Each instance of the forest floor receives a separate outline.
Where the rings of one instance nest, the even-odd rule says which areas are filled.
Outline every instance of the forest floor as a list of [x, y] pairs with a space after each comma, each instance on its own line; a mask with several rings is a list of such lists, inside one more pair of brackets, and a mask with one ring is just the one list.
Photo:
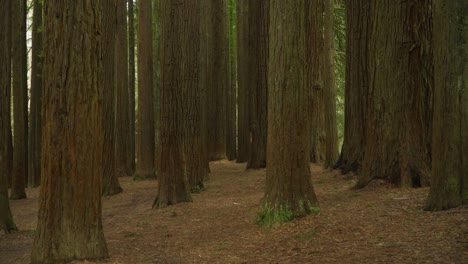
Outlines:
[[[193, 203], [184, 203], [158, 210], [150, 209], [156, 194], [157, 181], [134, 181], [129, 177], [119, 178], [124, 192], [115, 196], [103, 198], [103, 224], [111, 259], [100, 263], [468, 263], [468, 208], [460, 208], [443, 212], [424, 212], [422, 208], [429, 188], [409, 189], [394, 188], [376, 180], [369, 187], [356, 191], [350, 189], [356, 181], [352, 175], [342, 175], [338, 172], [322, 170], [319, 166], [312, 165], [312, 178], [321, 208], [320, 213], [270, 228], [258, 227], [254, 221], [263, 193], [265, 182], [265, 170], [255, 171], [245, 171], [245, 165], [226, 161], [211, 163], [212, 173], [204, 191], [193, 195]], [[0, 234], [0, 263], [28, 263], [37, 220], [38, 189], [28, 189], [28, 199], [11, 202], [14, 218], [21, 231], [8, 235]]]

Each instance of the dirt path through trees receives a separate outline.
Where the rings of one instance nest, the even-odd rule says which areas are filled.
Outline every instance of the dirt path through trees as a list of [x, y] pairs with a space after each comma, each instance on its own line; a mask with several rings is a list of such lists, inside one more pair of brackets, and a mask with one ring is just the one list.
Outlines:
[[[183, 203], [160, 210], [150, 209], [156, 194], [157, 181], [132, 181], [130, 177], [120, 178], [123, 193], [103, 199], [103, 224], [111, 258], [103, 263], [468, 263], [468, 208], [433, 213], [421, 211], [429, 188], [409, 189], [396, 189], [377, 181], [367, 188], [357, 191], [350, 190], [356, 179], [331, 171], [324, 171], [318, 166], [312, 165], [312, 178], [322, 211], [318, 214], [268, 229], [255, 225], [255, 216], [263, 194], [265, 171], [244, 171], [245, 165], [224, 161], [211, 163], [212, 172], [203, 192], [193, 195], [194, 203]], [[8, 235], [0, 234], [0, 263], [28, 263], [37, 219], [38, 189], [28, 189], [28, 200], [11, 201], [12, 210], [17, 224], [21, 231]]]

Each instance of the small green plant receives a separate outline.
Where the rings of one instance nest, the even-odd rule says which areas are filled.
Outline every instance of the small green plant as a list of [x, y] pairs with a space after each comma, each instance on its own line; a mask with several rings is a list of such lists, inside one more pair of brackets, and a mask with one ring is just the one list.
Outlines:
[[191, 193], [200, 193], [203, 189], [203, 184], [199, 184], [191, 188]]
[[282, 206], [280, 206], [277, 208], [267, 203], [267, 204], [263, 205], [257, 214], [256, 219], [256, 223], [261, 226], [271, 226], [271, 225], [290, 221], [294, 218], [294, 214], [289, 208]]

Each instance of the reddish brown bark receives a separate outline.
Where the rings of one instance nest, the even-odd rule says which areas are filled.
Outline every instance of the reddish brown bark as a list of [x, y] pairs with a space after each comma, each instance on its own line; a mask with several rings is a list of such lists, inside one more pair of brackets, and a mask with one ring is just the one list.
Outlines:
[[12, 183], [10, 197], [12, 199], [22, 199], [26, 198], [26, 194], [25, 189], [28, 177], [28, 111], [27, 78], [26, 23], [26, 0], [19, 0], [17, 1], [12, 1], [12, 17], [12, 50], [13, 102], [14, 132], [13, 166]]
[[311, 90], [306, 86], [307, 70], [307, 64], [304, 60], [306, 53], [306, 42], [305, 29], [307, 1], [296, 1], [270, 0], [270, 9], [269, 72], [269, 90], [267, 164], [266, 190], [262, 206], [257, 217], [257, 222], [264, 224], [290, 220], [294, 217], [303, 216], [318, 210], [318, 205], [315, 193], [311, 183], [308, 152], [309, 148], [309, 143], [310, 132], [309, 113], [311, 105]]
[[268, 123], [267, 120], [268, 94], [268, 74], [267, 70], [268, 60], [268, 50], [269, 6], [268, 1], [249, 1], [249, 55], [248, 69], [249, 73], [248, 88], [250, 93], [248, 97], [250, 118], [249, 127], [251, 141], [247, 169], [258, 169], [266, 167], [266, 152], [267, 130]]
[[44, 89], [43, 142], [41, 166], [43, 173], [41, 185], [37, 231], [32, 251], [31, 263], [50, 263], [65, 262], [78, 259], [100, 259], [108, 257], [107, 246], [102, 229], [101, 214], [101, 201], [103, 166], [103, 98], [101, 48], [101, 6], [99, 1], [77, 1], [67, 2], [50, 0], [44, 2]]

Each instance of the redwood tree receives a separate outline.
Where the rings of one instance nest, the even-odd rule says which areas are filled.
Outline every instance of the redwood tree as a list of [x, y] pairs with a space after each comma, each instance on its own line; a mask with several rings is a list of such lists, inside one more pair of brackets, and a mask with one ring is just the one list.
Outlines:
[[154, 89], [153, 84], [153, 76], [152, 25], [152, 5], [151, 0], [139, 0], [138, 5], [138, 82], [138, 121], [137, 167], [135, 176], [142, 178], [155, 178], [154, 168], [155, 156], [155, 146], [154, 139], [155, 135], [154, 126], [154, 112], [153, 105], [154, 101], [153, 96]]
[[381, 178], [398, 186], [415, 187], [427, 184], [430, 176], [430, 155], [428, 149], [427, 140], [431, 119], [425, 117], [431, 103], [430, 99], [432, 92], [432, 59], [430, 41], [431, 37], [430, 10], [430, 1], [422, 1], [400, 2], [396, 4], [391, 0], [376, 2], [369, 21], [374, 21], [370, 52], [371, 56], [369, 80], [370, 86], [367, 101], [368, 110], [365, 118], [366, 122], [366, 140], [362, 171], [356, 187], [362, 187], [375, 178]]
[[307, 33], [306, 59], [309, 66], [307, 71], [308, 77], [308, 87], [312, 92], [312, 98], [313, 102], [310, 111], [310, 120], [312, 128], [310, 138], [310, 162], [321, 163], [325, 160], [325, 130], [324, 99], [323, 76], [322, 72], [323, 64], [323, 29], [324, 25], [323, 14], [323, 0], [307, 1], [306, 13]]
[[131, 138], [130, 123], [130, 100], [128, 68], [129, 68], [128, 51], [128, 40], [127, 17], [127, 0], [117, 0], [116, 3], [117, 7], [116, 12], [115, 57], [116, 56], [115, 62], [116, 96], [116, 156], [117, 176], [130, 176], [133, 174], [132, 169], [131, 150], [130, 143]]
[[227, 0], [212, 0], [212, 28], [213, 26], [212, 36], [213, 40], [212, 45], [212, 60], [211, 75], [212, 81], [208, 87], [209, 104], [208, 117], [208, 131], [210, 160], [218, 160], [226, 158], [226, 108], [225, 101], [228, 82], [228, 47], [227, 42], [228, 38], [227, 7]]
[[108, 257], [107, 247], [101, 223], [101, 195], [103, 168], [103, 111], [102, 102], [103, 98], [101, 50], [101, 1], [75, 1], [67, 2], [51, 0], [44, 2], [44, 89], [43, 143], [41, 166], [43, 173], [39, 202], [39, 211], [37, 231], [33, 246], [31, 258], [32, 263], [50, 263], [63, 262], [79, 259], [100, 259]]
[[236, 2], [235, 0], [228, 0], [228, 11], [229, 9], [228, 18], [228, 39], [227, 43], [228, 47], [229, 73], [229, 80], [227, 88], [226, 97], [226, 153], [228, 160], [235, 160], [237, 156], [236, 140], [237, 136], [236, 131], [237, 120], [236, 115], [236, 102], [237, 80], [237, 76], [236, 47], [236, 29], [235, 24], [236, 18], [235, 14]]
[[184, 114], [185, 100], [183, 95], [187, 89], [194, 88], [198, 83], [197, 76], [198, 70], [193, 63], [198, 60], [198, 46], [199, 14], [199, 0], [188, 0], [180, 2], [169, 0], [161, 0], [161, 76], [162, 80], [161, 95], [161, 118], [160, 137], [157, 149], [157, 160], [156, 158], [158, 180], [159, 180], [157, 197], [153, 205], [154, 208], [161, 208], [181, 202], [191, 201], [190, 188], [184, 165]]
[[238, 150], [237, 163], [248, 162], [250, 144], [249, 125], [249, 94], [248, 96], [249, 89], [248, 83], [249, 73], [248, 64], [249, 60], [248, 53], [249, 49], [248, 48], [248, 14], [249, 0], [237, 0], [236, 7], [237, 29], [237, 68], [238, 66], [237, 75], [238, 83], [237, 96], [238, 118], [237, 126], [238, 140]]
[[40, 164], [41, 142], [41, 126], [42, 84], [42, 51], [43, 47], [42, 42], [42, 19], [43, 5], [41, 0], [33, 0], [32, 44], [31, 81], [31, 91], [29, 128], [28, 161], [28, 187], [38, 187], [40, 182]]
[[116, 24], [115, 23], [116, 5], [114, 0], [101, 0], [102, 9], [109, 11], [103, 13], [102, 20], [102, 26], [103, 30], [102, 37], [102, 61], [103, 67], [102, 71], [103, 99], [104, 117], [103, 121], [104, 137], [103, 147], [104, 151], [103, 163], [104, 167], [103, 172], [103, 178], [102, 191], [103, 195], [113, 195], [122, 192], [122, 189], [118, 181], [114, 154], [115, 152], [115, 94], [116, 86], [114, 70], [115, 72], [115, 51], [114, 47], [115, 29]]
[[336, 111], [336, 97], [335, 74], [335, 70], [334, 57], [335, 53], [334, 36], [334, 0], [324, 0], [324, 48], [323, 53], [324, 57], [323, 62], [324, 98], [324, 105], [325, 127], [326, 136], [325, 143], [326, 147], [325, 154], [324, 167], [327, 168], [333, 167], [338, 159], [338, 137]]
[[468, 18], [468, 2], [463, 0], [456, 0], [452, 1], [434, 1], [434, 54], [435, 78], [434, 101], [434, 117], [433, 122], [432, 153], [433, 157], [432, 162], [433, 175], [429, 195], [425, 206], [425, 210], [446, 210], [468, 202], [468, 64], [468, 33], [466, 29]]
[[311, 99], [311, 90], [306, 86], [307, 64], [304, 59], [306, 55], [306, 40], [305, 36], [306, 8], [308, 4], [306, 0], [296, 1], [270, 0], [269, 69], [268, 73], [269, 89], [267, 161], [268, 165], [267, 170], [266, 189], [263, 203], [257, 216], [257, 223], [266, 224], [290, 220], [295, 217], [302, 216], [318, 210], [318, 204], [314, 190], [312, 186], [308, 155], [310, 130], [309, 115]]
[[0, 10], [0, 35], [2, 36], [0, 39], [0, 230], [2, 230], [6, 233], [17, 229], [12, 216], [9, 203], [8, 194], [8, 176], [11, 172], [8, 151], [9, 146], [8, 141], [11, 134], [11, 129], [10, 118], [11, 114], [10, 101], [11, 81], [10, 83], [11, 73], [11, 67], [10, 30], [10, 13], [11, 0], [1, 0], [0, 5], [3, 7]]
[[25, 188], [28, 177], [28, 104], [27, 83], [27, 67], [26, 34], [26, 0], [12, 1], [11, 11], [12, 29], [12, 51], [13, 101], [14, 131], [13, 168], [12, 183], [10, 197], [12, 199], [21, 199], [26, 198]]
[[366, 127], [367, 102], [369, 87], [369, 78], [371, 70], [370, 58], [371, 48], [372, 24], [371, 15], [372, 1], [362, 0], [354, 0], [346, 2], [346, 70], [345, 93], [345, 115], [344, 136], [342, 148], [339, 159], [335, 166], [340, 169], [343, 173], [354, 172], [358, 172], [362, 165], [362, 161], [364, 154], [366, 134]]
[[264, 168], [266, 164], [267, 118], [268, 90], [268, 74], [267, 70], [268, 60], [268, 46], [269, 10], [269, 1], [250, 1], [249, 4], [249, 57], [248, 69], [249, 73], [248, 88], [250, 92], [248, 100], [249, 102], [250, 121], [249, 128], [251, 140], [250, 150], [247, 168], [256, 169]]
[[135, 86], [136, 80], [135, 71], [136, 73], [135, 64], [135, 24], [134, 20], [135, 16], [134, 4], [134, 0], [128, 0], [128, 12], [127, 10], [128, 18], [128, 58], [129, 64], [128, 68], [129, 72], [128, 76], [129, 102], [129, 122], [130, 127], [129, 132], [129, 157], [132, 174], [135, 172], [136, 168], [136, 141], [135, 134], [136, 128], [135, 107]]

